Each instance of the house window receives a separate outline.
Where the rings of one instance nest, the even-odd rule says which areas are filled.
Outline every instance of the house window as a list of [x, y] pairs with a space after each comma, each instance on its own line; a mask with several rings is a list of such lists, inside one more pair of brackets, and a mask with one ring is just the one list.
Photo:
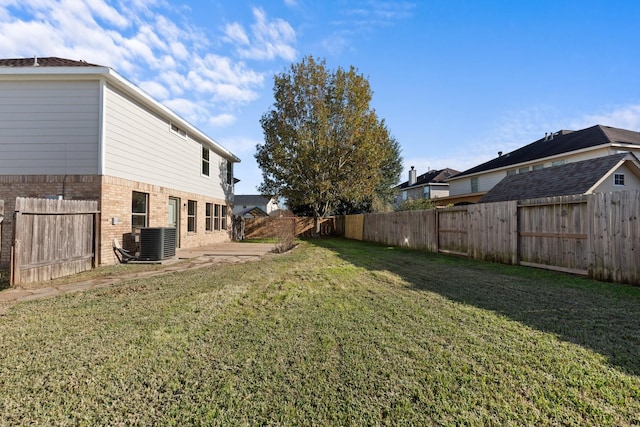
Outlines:
[[148, 194], [140, 192], [133, 191], [132, 194], [132, 229], [147, 227], [148, 223]]
[[227, 174], [227, 184], [230, 185], [233, 183], [233, 164], [231, 161], [227, 161], [226, 176]]
[[471, 179], [471, 193], [475, 193], [479, 191], [478, 188], [478, 178], [476, 177], [472, 178]]
[[429, 186], [425, 186], [424, 188], [423, 186], [423, 198], [428, 199], [430, 198], [430, 188]]
[[529, 167], [523, 167], [518, 170], [518, 173], [525, 173], [529, 171]]
[[405, 201], [407, 200], [407, 191], [403, 191], [402, 194], [402, 200]]
[[196, 232], [196, 222], [197, 202], [192, 200], [188, 200], [187, 217], [187, 231], [190, 232]]
[[214, 229], [216, 230], [220, 230], [220, 206], [221, 205], [215, 204], [214, 209]]
[[533, 168], [534, 172], [536, 170], [538, 170], [544, 169], [544, 164], [537, 164], [539, 165], [534, 165]]
[[624, 178], [624, 174], [620, 173], [615, 173], [614, 176], [614, 185], [619, 186], [623, 186], [625, 185]]
[[212, 216], [212, 212], [213, 208], [212, 207], [213, 203], [206, 203], [205, 208], [205, 230], [208, 231], [212, 231], [212, 220], [213, 222]]
[[552, 162], [552, 166], [557, 166], [564, 165], [566, 163], [565, 160], [557, 160]]
[[510, 170], [507, 171], [507, 176], [511, 176], [516, 174], [518, 172], [514, 169]]
[[186, 131], [185, 131], [173, 123], [170, 123], [170, 129], [172, 132], [177, 134], [182, 137], [186, 139], [187, 135]]
[[226, 205], [222, 205], [221, 208], [221, 228], [222, 230], [226, 230], [227, 228], [227, 207]]
[[202, 175], [209, 176], [210, 174], [210, 150], [204, 146], [202, 146], [202, 172], [201, 170]]

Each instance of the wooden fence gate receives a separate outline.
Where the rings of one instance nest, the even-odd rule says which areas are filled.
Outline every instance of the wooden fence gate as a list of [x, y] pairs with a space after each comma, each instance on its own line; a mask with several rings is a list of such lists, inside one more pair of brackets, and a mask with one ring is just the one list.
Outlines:
[[24, 198], [17, 198], [16, 202], [11, 255], [11, 285], [51, 279], [90, 270], [96, 266], [99, 241], [98, 237], [99, 218], [98, 201], [55, 200]]
[[468, 242], [469, 216], [467, 206], [461, 206], [459, 207], [449, 207], [436, 210], [437, 214], [436, 222], [438, 243], [438, 250], [443, 253], [447, 253], [468, 256]]

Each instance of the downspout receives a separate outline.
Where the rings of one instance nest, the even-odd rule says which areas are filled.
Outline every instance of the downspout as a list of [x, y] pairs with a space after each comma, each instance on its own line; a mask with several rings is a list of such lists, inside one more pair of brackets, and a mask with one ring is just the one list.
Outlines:
[[98, 155], [97, 174], [101, 177], [105, 175], [105, 166], [106, 146], [105, 141], [106, 119], [106, 82], [104, 79], [100, 79], [99, 84], [99, 101], [98, 134]]

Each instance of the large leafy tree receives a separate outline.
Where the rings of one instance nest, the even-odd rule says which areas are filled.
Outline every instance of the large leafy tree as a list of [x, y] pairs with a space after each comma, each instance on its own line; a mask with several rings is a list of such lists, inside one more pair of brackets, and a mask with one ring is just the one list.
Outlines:
[[308, 56], [288, 70], [274, 77], [274, 105], [261, 118], [265, 141], [257, 146], [256, 159], [263, 173], [263, 182], [259, 188], [262, 194], [276, 194], [287, 199], [289, 206], [308, 206], [316, 220], [316, 231], [319, 226], [318, 218], [328, 215], [339, 202], [358, 204], [368, 200], [372, 202], [389, 196], [386, 189], [397, 182], [401, 167], [398, 143], [390, 134], [383, 120], [379, 119], [370, 105], [372, 94], [368, 80], [352, 66], [348, 71], [341, 68], [332, 71], [327, 69], [325, 61]]

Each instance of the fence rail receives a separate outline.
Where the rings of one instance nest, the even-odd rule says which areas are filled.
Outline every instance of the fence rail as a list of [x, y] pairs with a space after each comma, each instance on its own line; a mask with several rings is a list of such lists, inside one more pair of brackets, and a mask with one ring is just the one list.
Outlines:
[[95, 266], [98, 241], [96, 237], [99, 224], [97, 201], [82, 201], [17, 198], [16, 202], [11, 257], [11, 281], [12, 285], [56, 278], [89, 270]]
[[359, 215], [335, 218], [337, 224], [344, 223], [344, 228], [337, 227], [338, 234], [348, 238], [430, 251], [459, 254], [473, 258], [509, 264], [519, 264], [587, 275], [596, 279], [640, 285], [640, 191], [619, 192], [479, 204], [422, 211]]

